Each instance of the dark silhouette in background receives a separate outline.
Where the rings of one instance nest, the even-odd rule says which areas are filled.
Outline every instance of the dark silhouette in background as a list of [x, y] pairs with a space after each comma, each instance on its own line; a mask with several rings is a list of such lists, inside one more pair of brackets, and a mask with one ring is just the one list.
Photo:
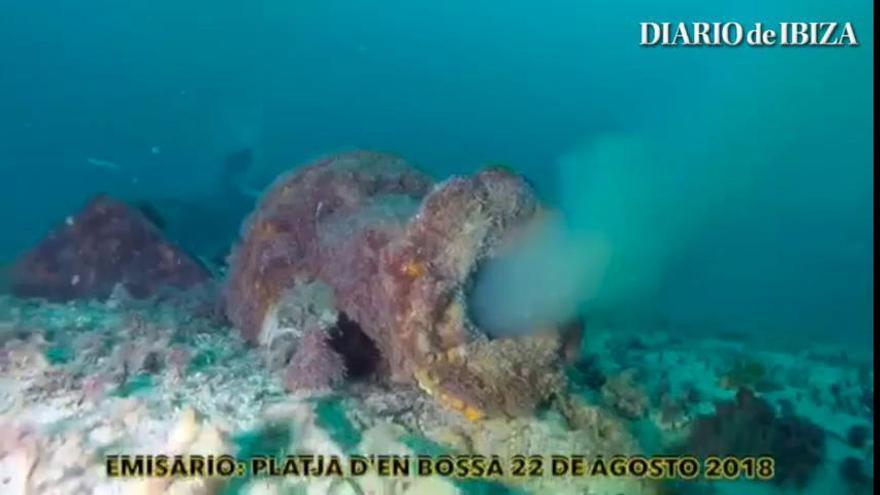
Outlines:
[[216, 191], [208, 195], [188, 198], [169, 197], [165, 198], [153, 198], [137, 201], [138, 208], [156, 224], [171, 239], [215, 268], [225, 266], [226, 257], [237, 237], [242, 223], [249, 212], [253, 209], [258, 194], [244, 186], [246, 174], [251, 170], [254, 160], [254, 152], [250, 147], [227, 154]]

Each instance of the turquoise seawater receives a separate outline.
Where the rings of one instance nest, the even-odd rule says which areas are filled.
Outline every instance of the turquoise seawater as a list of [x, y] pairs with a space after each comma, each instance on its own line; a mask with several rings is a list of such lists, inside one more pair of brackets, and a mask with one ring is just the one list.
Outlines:
[[[610, 281], [600, 293], [633, 297], [641, 306], [658, 305], [667, 318], [693, 325], [785, 335], [785, 339], [844, 338], [859, 346], [869, 343], [872, 325], [872, 247], [873, 7], [868, 1], [678, 2], [473, 2], [255, 1], [125, 3], [62, 1], [45, 4], [5, 1], [0, 18], [0, 136], [2, 259], [11, 260], [97, 191], [153, 204], [163, 215], [173, 237], [208, 256], [220, 256], [253, 200], [233, 195], [222, 167], [226, 154], [250, 147], [255, 162], [232, 186], [257, 193], [280, 172], [323, 154], [354, 147], [398, 152], [438, 177], [472, 171], [488, 163], [504, 163], [527, 175], [550, 203], [563, 203], [579, 224], [610, 233], [611, 246], [628, 257], [618, 278], [644, 279], [644, 283]], [[852, 21], [861, 46], [841, 48], [640, 48], [638, 22], [679, 20], [753, 23], [807, 20]], [[632, 144], [646, 145], [645, 157], [631, 155]]]
[[[706, 406], [743, 384], [756, 388], [770, 375], [781, 389], [765, 390], [780, 413], [791, 404], [833, 436], [829, 466], [851, 455], [873, 468], [873, 443], [856, 447], [845, 436], [873, 416], [874, 178], [874, 4], [867, 0], [581, 1], [202, 0], [122, 2], [114, 0], [0, 1], [0, 299], [14, 309], [0, 315], [0, 349], [37, 327], [25, 325], [43, 311], [77, 312], [81, 306], [35, 308], [38, 303], [5, 300], [10, 270], [18, 257], [100, 192], [142, 208], [172, 241], [222, 273], [223, 264], [261, 193], [281, 174], [335, 152], [363, 149], [399, 154], [439, 181], [499, 164], [523, 175], [552, 213], [550, 222], [509, 252], [478, 267], [469, 289], [470, 317], [495, 337], [583, 318], [588, 323], [580, 357], [596, 359], [608, 376], [630, 365], [641, 368], [656, 411], [667, 388], [693, 382], [719, 393], [694, 401]], [[819, 47], [640, 47], [640, 22], [697, 22], [777, 25], [782, 22], [829, 21], [852, 24], [859, 46]], [[64, 333], [98, 325], [84, 309], [38, 345], [48, 363], [78, 379], [88, 374]], [[316, 401], [318, 424], [341, 449], [354, 451], [363, 438], [341, 403]], [[269, 427], [232, 436], [241, 452], [283, 451], [294, 441]], [[135, 401], [167, 386], [152, 372], [128, 373], [110, 396]], [[207, 346], [192, 354], [182, 374], [210, 376], [229, 356]], [[599, 401], [601, 387], [588, 385], [593, 368], [566, 369], [588, 400]], [[509, 489], [493, 482], [469, 481], [455, 485], [465, 493], [501, 493]], [[717, 340], [741, 346], [701, 372], [693, 356], [715, 359]], [[416, 452], [446, 449], [414, 434], [407, 443]], [[169, 345], [190, 346], [187, 333], [170, 336]], [[644, 446], [652, 441], [635, 420], [631, 427]], [[611, 332], [608, 341], [591, 340], [591, 327]], [[646, 337], [614, 341], [614, 331]], [[813, 384], [795, 383], [808, 367]]]

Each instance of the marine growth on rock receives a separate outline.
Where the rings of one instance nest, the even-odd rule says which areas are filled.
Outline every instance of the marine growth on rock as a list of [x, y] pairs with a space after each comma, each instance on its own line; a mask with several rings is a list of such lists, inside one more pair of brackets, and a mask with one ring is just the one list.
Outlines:
[[800, 488], [805, 487], [825, 457], [826, 433], [817, 425], [790, 412], [778, 415], [771, 405], [748, 389], [743, 388], [738, 391], [734, 400], [722, 402], [717, 405], [715, 414], [702, 416], [695, 420], [687, 444], [687, 454], [701, 456], [771, 456], [776, 460], [774, 482], [781, 484], [790, 484]]
[[[284, 334], [301, 350], [288, 350], [283, 355], [295, 354], [294, 372], [312, 377], [305, 382], [337, 382], [331, 377], [316, 381], [311, 371], [302, 370], [304, 362], [329, 363], [328, 346], [305, 346], [322, 350], [320, 359], [304, 357], [302, 345], [315, 340], [325, 342], [313, 334], [303, 342], [302, 328], [328, 333], [343, 319], [358, 329], [378, 351], [377, 375], [392, 383], [414, 383], [446, 405], [473, 419], [489, 415], [519, 415], [529, 413], [559, 389], [560, 329], [537, 329], [527, 337], [492, 339], [469, 319], [466, 297], [471, 278], [482, 262], [498, 255], [517, 241], [519, 235], [542, 218], [541, 208], [528, 184], [520, 177], [503, 169], [488, 169], [468, 177], [454, 177], [436, 184], [403, 160], [392, 155], [360, 151], [332, 156], [286, 174], [266, 193], [243, 228], [241, 242], [233, 253], [224, 298], [226, 314], [249, 342], [266, 346]], [[289, 298], [307, 288], [330, 293], [305, 310], [290, 310]], [[351, 362], [350, 351], [343, 351], [338, 363]]]
[[52, 231], [34, 248], [24, 253], [11, 269], [12, 293], [20, 297], [41, 297], [54, 301], [91, 298], [105, 299], [120, 287], [133, 297], [141, 298], [155, 295], [168, 288], [187, 289], [204, 283], [210, 279], [210, 274], [202, 265], [166, 239], [158, 228], [142, 212], [106, 195], [99, 195], [93, 199], [78, 213], [69, 217]]

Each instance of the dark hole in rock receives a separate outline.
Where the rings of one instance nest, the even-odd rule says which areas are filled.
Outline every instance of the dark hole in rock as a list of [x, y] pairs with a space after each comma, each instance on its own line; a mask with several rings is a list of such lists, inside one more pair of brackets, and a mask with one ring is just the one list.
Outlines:
[[342, 356], [345, 362], [348, 378], [354, 380], [366, 379], [378, 369], [381, 357], [380, 353], [374, 343], [363, 331], [360, 325], [341, 312], [335, 326], [330, 332], [329, 346]]
[[162, 366], [161, 358], [158, 352], [154, 351], [150, 351], [147, 355], [144, 360], [142, 366], [141, 364], [142, 371], [155, 374], [161, 370]]

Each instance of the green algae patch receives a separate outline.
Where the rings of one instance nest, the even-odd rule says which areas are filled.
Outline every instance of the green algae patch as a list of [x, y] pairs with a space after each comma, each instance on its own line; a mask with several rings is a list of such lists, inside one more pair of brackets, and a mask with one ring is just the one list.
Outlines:
[[293, 435], [288, 424], [280, 423], [269, 423], [259, 428], [243, 432], [238, 434], [233, 437], [233, 443], [236, 447], [237, 454], [239, 458], [248, 458], [256, 456], [270, 456], [281, 457], [286, 455], [293, 439]]
[[342, 401], [339, 398], [325, 399], [318, 400], [315, 406], [316, 422], [317, 426], [328, 433], [332, 440], [342, 448], [343, 452], [348, 453], [353, 452], [360, 442], [362, 438], [362, 434], [351, 422], [345, 412]]
[[50, 347], [45, 351], [45, 355], [50, 364], [56, 365], [68, 363], [73, 359], [73, 351], [69, 347], [60, 345]]
[[721, 378], [720, 387], [727, 390], [737, 390], [741, 388], [748, 388], [760, 392], [771, 392], [779, 390], [781, 386], [770, 379], [768, 371], [765, 365], [757, 360], [744, 358], [735, 362], [731, 368]]
[[[237, 458], [246, 460], [258, 456], [267, 456], [281, 458], [287, 456], [294, 437], [289, 425], [279, 422], [277, 423], [268, 423], [258, 428], [240, 433], [232, 437], [232, 442], [235, 446]], [[248, 483], [256, 478], [248, 471], [247, 475], [230, 479], [221, 492], [222, 495], [237, 495], [243, 493]]]
[[[491, 480], [479, 479], [460, 479], [450, 478], [450, 481], [460, 490], [463, 495], [527, 495], [525, 491], [510, 487], [500, 482]], [[455, 455], [456, 453], [451, 449], [418, 435], [410, 435], [401, 436], [401, 441], [417, 455], [423, 455], [435, 457], [443, 455]]]
[[402, 443], [415, 452], [416, 455], [438, 456], [443, 455], [454, 455], [456, 452], [440, 444], [418, 435], [408, 434], [402, 436], [400, 439]]
[[203, 349], [194, 356], [190, 362], [188, 367], [189, 371], [199, 371], [218, 362], [217, 353], [214, 349]]
[[111, 395], [118, 397], [128, 397], [146, 394], [150, 392], [154, 388], [155, 384], [152, 375], [142, 373], [129, 378], [125, 383], [114, 391]]

